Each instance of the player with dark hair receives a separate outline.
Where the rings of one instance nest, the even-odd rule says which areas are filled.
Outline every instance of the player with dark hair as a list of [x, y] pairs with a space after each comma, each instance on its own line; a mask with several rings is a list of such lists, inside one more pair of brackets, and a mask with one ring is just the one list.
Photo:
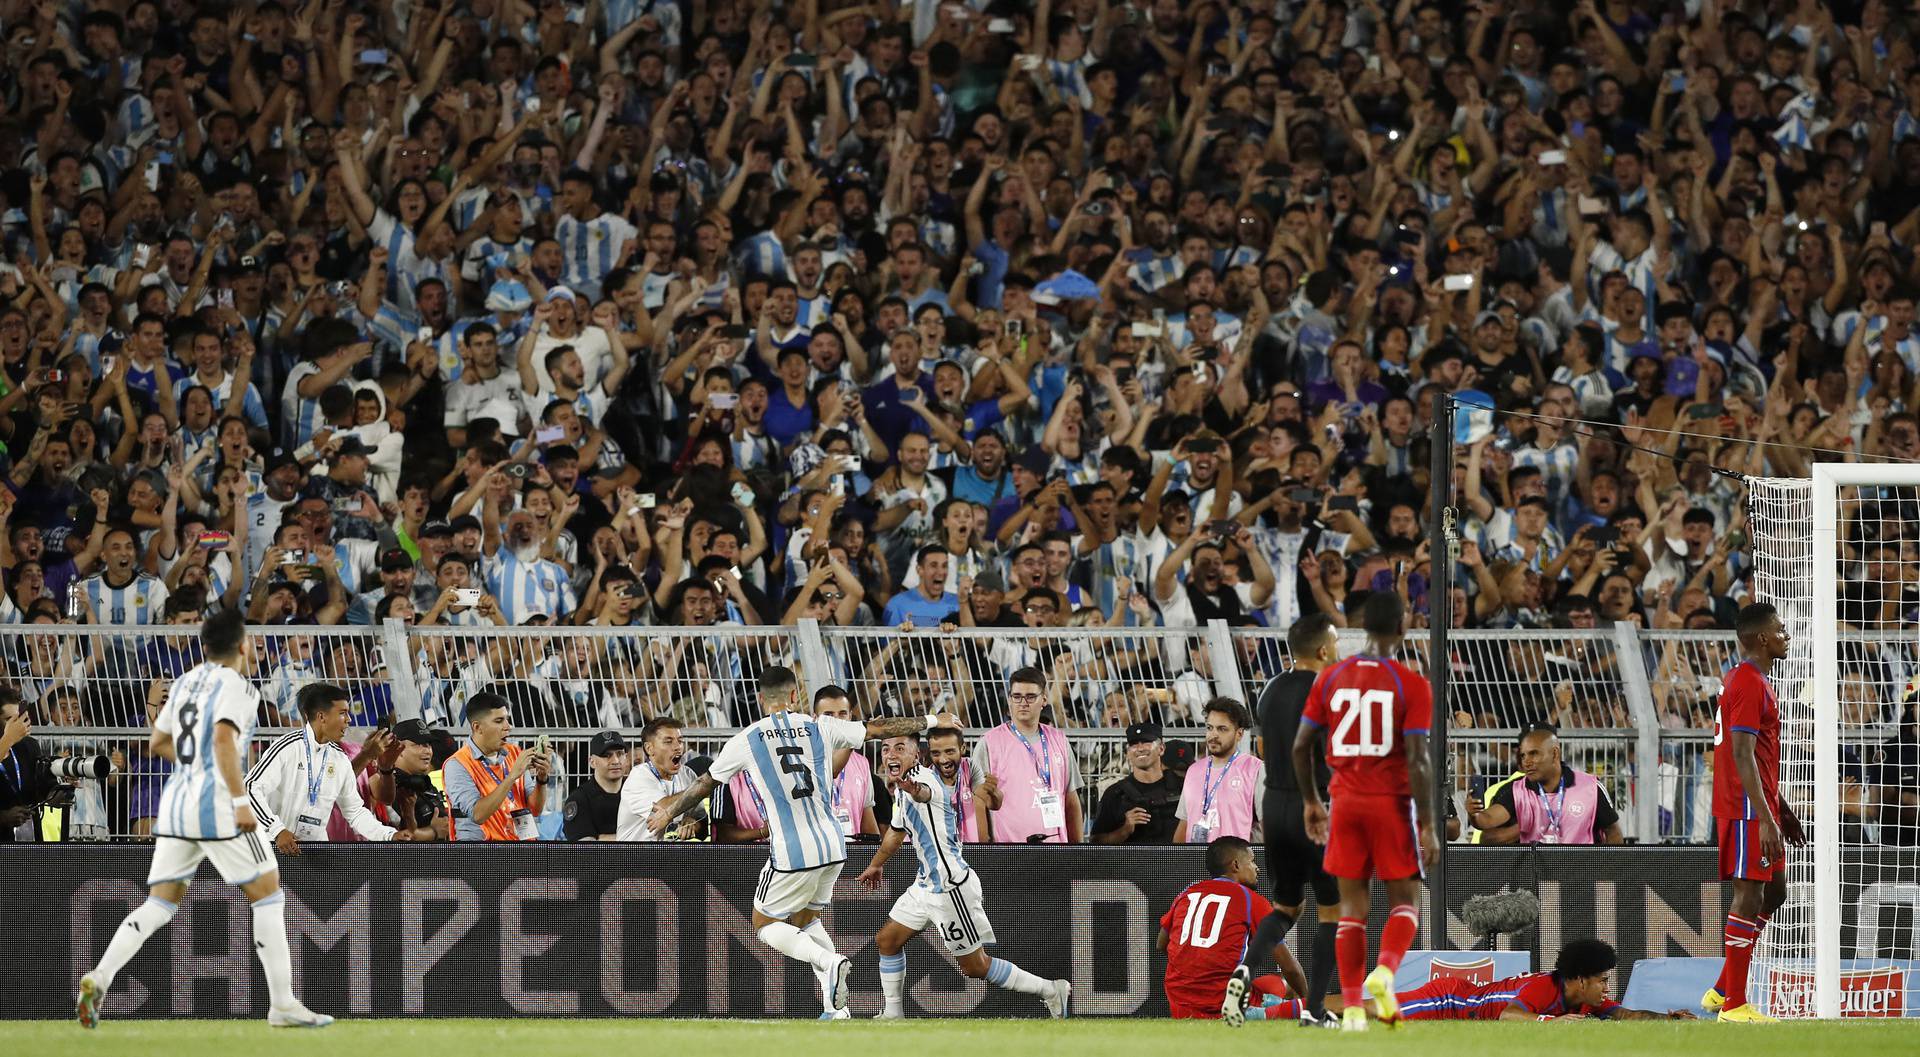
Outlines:
[[149, 737], [149, 752], [173, 764], [162, 791], [146, 900], [123, 920], [96, 966], [81, 978], [75, 1013], [82, 1027], [95, 1028], [103, 1002], [118, 974], [147, 941], [173, 918], [203, 860], [210, 860], [223, 880], [241, 889], [251, 903], [252, 939], [270, 994], [268, 1022], [273, 1027], [325, 1027], [334, 1018], [308, 1010], [295, 996], [282, 893], [274, 851], [262, 838], [244, 780], [243, 764], [262, 699], [248, 679], [255, 662], [254, 646], [240, 612], [222, 608], [205, 619], [199, 637], [205, 659], [173, 683]]
[[[1431, 690], [1423, 677], [1392, 657], [1402, 644], [1405, 605], [1398, 595], [1382, 591], [1369, 597], [1361, 613], [1368, 649], [1331, 666], [1313, 684], [1293, 747], [1294, 769], [1302, 800], [1305, 828], [1314, 841], [1325, 844], [1324, 868], [1339, 881], [1341, 915], [1335, 946], [1344, 1003], [1342, 1030], [1359, 1031], [1367, 1028], [1362, 992], [1372, 995], [1380, 1020], [1392, 1026], [1398, 1021], [1393, 976], [1416, 934], [1423, 865], [1433, 863], [1440, 850], [1432, 816], [1430, 767], [1426, 735], [1430, 725]], [[1378, 965], [1364, 977], [1371, 878], [1381, 879], [1393, 908], [1381, 935]], [[1316, 741], [1325, 733], [1333, 807], [1331, 817], [1314, 780]]]
[[[1232, 1027], [1242, 1023], [1253, 973], [1264, 952], [1283, 943], [1303, 909], [1305, 888], [1312, 886], [1318, 919], [1309, 962], [1307, 1004], [1314, 1018], [1324, 1015], [1323, 1002], [1334, 965], [1336, 932], [1340, 913], [1338, 885], [1322, 866], [1322, 847], [1309, 838], [1303, 826], [1303, 808], [1288, 748], [1294, 744], [1309, 693], [1320, 674], [1338, 661], [1336, 626], [1326, 613], [1312, 613], [1297, 619], [1287, 634], [1292, 667], [1269, 681], [1258, 698], [1258, 721], [1268, 759], [1262, 816], [1268, 870], [1274, 895], [1274, 912], [1260, 922], [1242, 964], [1230, 982], [1220, 1017]], [[1323, 794], [1331, 777], [1323, 759], [1315, 762], [1313, 783]]]
[[1608, 943], [1597, 939], [1581, 939], [1563, 945], [1552, 972], [1528, 973], [1482, 985], [1459, 979], [1437, 979], [1422, 987], [1397, 995], [1398, 1016], [1406, 1020], [1474, 1020], [1695, 1019], [1690, 1011], [1660, 1013], [1626, 1008], [1611, 1000], [1608, 976], [1616, 964], [1616, 953]]
[[1746, 989], [1754, 946], [1770, 918], [1786, 900], [1785, 845], [1806, 843], [1799, 821], [1779, 791], [1780, 709], [1769, 676], [1775, 663], [1787, 655], [1789, 640], [1775, 607], [1756, 602], [1743, 608], [1736, 617], [1736, 632], [1744, 660], [1724, 677], [1714, 735], [1713, 803], [1722, 878], [1732, 883], [1732, 898], [1724, 929], [1725, 959], [1720, 977], [1701, 999], [1702, 1007], [1727, 1022], [1772, 1022], [1747, 1003]]
[[[1182, 891], [1161, 919], [1157, 945], [1167, 956], [1164, 984], [1172, 1016], [1176, 1019], [1210, 1019], [1220, 1016], [1226, 987], [1253, 936], [1254, 924], [1270, 915], [1271, 905], [1255, 889], [1259, 867], [1247, 840], [1229, 836], [1215, 839], [1207, 847], [1206, 860], [1209, 877]], [[1282, 977], [1262, 976], [1249, 981], [1254, 993], [1279, 997], [1274, 1004], [1256, 1003], [1242, 1014], [1247, 1019], [1297, 1019], [1304, 1004], [1284, 996], [1304, 993], [1305, 977], [1290, 951], [1283, 944], [1270, 951]]]

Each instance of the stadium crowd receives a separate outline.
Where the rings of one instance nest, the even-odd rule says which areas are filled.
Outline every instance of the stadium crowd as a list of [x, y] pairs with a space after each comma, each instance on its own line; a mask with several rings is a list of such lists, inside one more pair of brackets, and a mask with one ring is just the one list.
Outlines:
[[[754, 669], [786, 658], [701, 635], [556, 637], [559, 627], [856, 627], [1197, 629], [1212, 620], [1284, 630], [1311, 612], [1343, 625], [1369, 592], [1399, 591], [1424, 623], [1430, 579], [1428, 423], [1442, 395], [1459, 402], [1457, 623], [1468, 628], [1727, 628], [1751, 581], [1744, 474], [1803, 475], [1813, 459], [1920, 458], [1915, 244], [1920, 236], [1920, 76], [1913, 14], [1888, 3], [1415, 2], [1130, 3], [1003, 0], [905, 4], [516, 0], [399, 4], [4, 0], [0, 337], [4, 619], [20, 624], [192, 625], [223, 604], [277, 630], [261, 670], [278, 722], [298, 724], [297, 689], [322, 675], [351, 680], [358, 726], [393, 712], [378, 651], [299, 634], [302, 626], [385, 623], [535, 631], [428, 640], [413, 665], [429, 723], [459, 726], [474, 692], [505, 693], [534, 730], [553, 709], [629, 731], [662, 714], [693, 725], [742, 723]], [[1033, 664], [1054, 675], [1048, 717], [1061, 726], [1204, 721], [1208, 651], [1107, 649], [1045, 633], [980, 649], [901, 650], [902, 637], [832, 661], [859, 714], [972, 704], [997, 721], [1009, 673]], [[41, 724], [139, 724], [194, 656], [190, 644], [109, 642], [85, 657], [44, 637], [12, 659], [22, 704]], [[1842, 619], [1888, 629], [1917, 619], [1920, 535], [1894, 517], [1859, 516]], [[1524, 710], [1466, 696], [1460, 725], [1617, 725], [1616, 702], [1571, 679]], [[1890, 740], [1858, 761], [1855, 782], [1896, 796], [1920, 786], [1912, 710], [1864, 703]], [[1667, 726], [1711, 727], [1713, 672], [1666, 657], [1656, 682]], [[1059, 690], [1124, 674], [1137, 696]]]

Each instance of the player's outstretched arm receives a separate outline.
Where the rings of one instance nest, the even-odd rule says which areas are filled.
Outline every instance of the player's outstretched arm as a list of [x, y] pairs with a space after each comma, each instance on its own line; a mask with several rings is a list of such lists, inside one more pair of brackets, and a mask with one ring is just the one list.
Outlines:
[[1698, 1018], [1692, 1012], [1685, 1010], [1676, 1010], [1669, 1012], [1659, 1012], [1621, 1007], [1614, 1007], [1596, 1015], [1596, 1019], [1619, 1020], [1693, 1020]]
[[942, 713], [931, 717], [932, 722], [923, 717], [889, 717], [872, 720], [865, 723], [867, 740], [883, 740], [888, 738], [918, 735], [940, 727], [959, 729], [962, 725], [959, 719], [951, 714]]
[[857, 878], [857, 882], [863, 889], [871, 891], [876, 889], [883, 877], [884, 866], [903, 844], [906, 836], [905, 831], [888, 827], [880, 845], [866, 868]]
[[719, 783], [710, 774], [700, 776], [688, 790], [660, 800], [649, 814], [648, 829], [657, 835], [663, 833], [674, 820], [704, 800], [718, 787]]

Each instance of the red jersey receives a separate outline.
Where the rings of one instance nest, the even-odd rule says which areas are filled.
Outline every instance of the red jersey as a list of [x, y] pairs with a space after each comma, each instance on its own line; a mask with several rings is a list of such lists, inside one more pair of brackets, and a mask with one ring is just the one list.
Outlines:
[[1605, 1017], [1620, 1005], [1608, 999], [1599, 1006], [1568, 1007], [1560, 978], [1550, 972], [1524, 974], [1479, 986], [1459, 979], [1437, 979], [1422, 987], [1398, 996], [1401, 1015], [1410, 1020], [1452, 1019], [1469, 1020], [1498, 1020], [1505, 1009], [1512, 1006], [1534, 1016], [1557, 1016], [1573, 1013]]
[[1755, 761], [1762, 786], [1757, 795], [1771, 816], [1779, 800], [1780, 710], [1770, 680], [1749, 660], [1732, 669], [1725, 678], [1719, 699], [1714, 738], [1713, 789], [1713, 813], [1716, 818], [1753, 819], [1752, 806], [1745, 794], [1733, 758], [1733, 733], [1746, 732], [1755, 736]]
[[1404, 736], [1427, 733], [1431, 722], [1431, 690], [1424, 677], [1395, 660], [1361, 654], [1350, 657], [1325, 670], [1313, 684], [1303, 714], [1303, 722], [1328, 729], [1326, 752], [1332, 776], [1329, 792], [1335, 798], [1345, 795], [1410, 797]]
[[1179, 895], [1159, 922], [1168, 937], [1164, 986], [1171, 1006], [1218, 1009], [1224, 998], [1227, 981], [1242, 959], [1258, 923], [1272, 910], [1267, 898], [1243, 885], [1221, 877], [1194, 883]]

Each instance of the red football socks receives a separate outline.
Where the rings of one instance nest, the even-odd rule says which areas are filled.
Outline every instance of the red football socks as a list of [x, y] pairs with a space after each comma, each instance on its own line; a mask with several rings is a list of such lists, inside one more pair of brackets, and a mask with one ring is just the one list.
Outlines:
[[1397, 971], [1406, 952], [1416, 938], [1419, 918], [1418, 909], [1410, 904], [1397, 907], [1390, 914], [1384, 927], [1381, 939], [1379, 964], [1393, 971]]
[[1337, 963], [1343, 999], [1347, 1008], [1359, 1008], [1363, 1000], [1363, 987], [1366, 974], [1365, 964], [1367, 940], [1365, 923], [1362, 919], [1342, 917], [1339, 922], [1335, 942]]
[[1722, 974], [1722, 993], [1726, 999], [1723, 1009], [1732, 1009], [1746, 1004], [1748, 976], [1754, 945], [1761, 927], [1760, 922], [1729, 913], [1726, 920], [1724, 940], [1725, 961]]

